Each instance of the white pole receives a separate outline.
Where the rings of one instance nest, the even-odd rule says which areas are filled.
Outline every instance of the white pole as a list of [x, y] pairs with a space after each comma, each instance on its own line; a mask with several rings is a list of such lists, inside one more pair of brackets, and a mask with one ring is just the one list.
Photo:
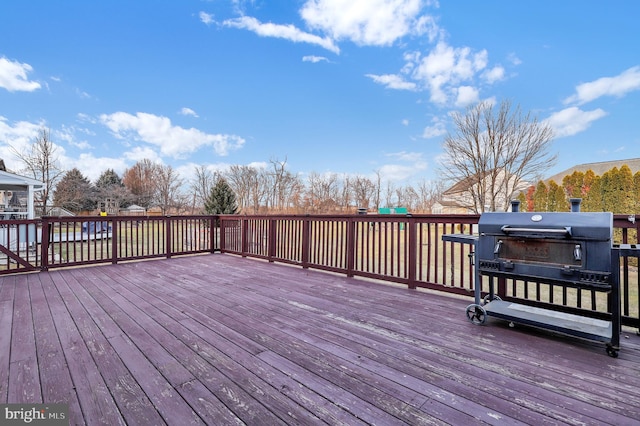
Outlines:
[[33, 185], [29, 185], [28, 187], [27, 208], [27, 219], [34, 219], [34, 189]]

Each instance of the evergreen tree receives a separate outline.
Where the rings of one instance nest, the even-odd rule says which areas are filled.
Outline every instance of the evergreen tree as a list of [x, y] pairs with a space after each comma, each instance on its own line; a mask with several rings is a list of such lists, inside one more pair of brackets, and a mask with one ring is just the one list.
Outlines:
[[[581, 211], [594, 212], [600, 212], [605, 211], [604, 209], [603, 196], [601, 188], [601, 178], [592, 172], [592, 176], [588, 184], [588, 190], [587, 190], [581, 206]], [[585, 178], [587, 177], [585, 174]]]
[[235, 194], [224, 178], [219, 178], [205, 201], [205, 212], [208, 214], [236, 214], [238, 209]]
[[96, 192], [94, 187], [88, 179], [76, 168], [74, 168], [66, 173], [59, 181], [54, 192], [53, 200], [55, 205], [63, 208], [75, 213], [93, 210], [96, 208]]
[[568, 204], [564, 189], [553, 180], [549, 182], [549, 186], [547, 194], [548, 197], [547, 202], [547, 211], [558, 212], [562, 212], [570, 210]]
[[588, 194], [596, 178], [596, 176], [594, 171], [590, 169], [585, 172], [582, 184], [582, 198], [584, 198], [589, 195]]
[[634, 190], [633, 197], [635, 201], [634, 206], [634, 213], [640, 213], [640, 171], [639, 171], [634, 174], [633, 178], [634, 184]]
[[518, 194], [517, 199], [520, 203], [520, 211], [529, 211], [528, 208], [528, 204], [526, 195], [524, 191]]
[[583, 172], [575, 171], [570, 175], [565, 176], [562, 181], [562, 184], [567, 196], [570, 198], [582, 198], [584, 194], [583, 193], [583, 187], [585, 175]]
[[108, 199], [114, 202], [116, 202], [118, 207], [123, 208], [127, 207], [132, 204], [133, 195], [125, 186], [119, 175], [112, 169], [108, 169], [102, 173], [95, 183], [98, 200], [104, 202]]
[[534, 211], [547, 211], [548, 205], [548, 189], [545, 183], [542, 180], [537, 183], [536, 190], [533, 197], [533, 203]]
[[106, 188], [112, 186], [124, 186], [121, 179], [116, 172], [112, 169], [106, 169], [100, 176], [95, 183], [96, 187], [102, 188]]

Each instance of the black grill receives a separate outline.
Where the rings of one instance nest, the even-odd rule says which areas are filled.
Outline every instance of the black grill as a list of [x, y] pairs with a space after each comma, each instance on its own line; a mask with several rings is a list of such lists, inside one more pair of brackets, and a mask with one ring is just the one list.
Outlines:
[[529, 213], [513, 212], [501, 213], [483, 213], [478, 224], [479, 237], [476, 249], [479, 272], [484, 275], [518, 279], [542, 281], [576, 287], [589, 287], [594, 283], [599, 289], [604, 284], [610, 284], [611, 270], [611, 252], [613, 225], [613, 215], [609, 213], [586, 213], [578, 212], [556, 213]]
[[[476, 277], [475, 303], [466, 307], [467, 318], [475, 324], [484, 324], [488, 315], [509, 321], [548, 329], [583, 338], [606, 342], [608, 354], [616, 358], [619, 348], [620, 312], [619, 279], [619, 252], [613, 248], [613, 214], [606, 212], [579, 212], [579, 200], [573, 199], [571, 212], [539, 212], [531, 213], [519, 212], [517, 201], [512, 204], [512, 212], [498, 212], [482, 213], [478, 225], [478, 235], [444, 235], [442, 240], [454, 242], [474, 244]], [[515, 282], [537, 282], [608, 293], [611, 321], [588, 319], [582, 316], [503, 301], [494, 291], [494, 280], [511, 279]], [[482, 276], [489, 277], [489, 294], [481, 300]]]

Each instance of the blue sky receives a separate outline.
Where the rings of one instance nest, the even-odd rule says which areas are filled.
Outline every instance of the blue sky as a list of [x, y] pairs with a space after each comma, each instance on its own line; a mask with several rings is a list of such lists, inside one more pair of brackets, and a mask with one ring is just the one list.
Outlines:
[[268, 166], [270, 160], [286, 161], [290, 171], [306, 176], [309, 172], [372, 175], [377, 171], [396, 184], [438, 179], [443, 137], [452, 129], [449, 114], [484, 100], [510, 100], [553, 126], [556, 136], [551, 149], [560, 156], [548, 176], [577, 164], [640, 157], [640, 39], [637, 27], [640, 5], [637, 0], [442, 1], [416, 0], [193, 0], [29, 1], [7, 0], [0, 3], [0, 156], [12, 170], [22, 167], [10, 149], [24, 150], [42, 127], [49, 128], [63, 168], [76, 167], [92, 180], [109, 167], [121, 174], [143, 157], [172, 166], [188, 181], [196, 165], [222, 170], [234, 164]]

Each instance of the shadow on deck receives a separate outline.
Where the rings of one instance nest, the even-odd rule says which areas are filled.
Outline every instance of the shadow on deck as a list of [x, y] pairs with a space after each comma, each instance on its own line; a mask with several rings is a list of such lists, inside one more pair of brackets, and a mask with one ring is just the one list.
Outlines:
[[619, 359], [608, 358], [602, 345], [519, 327], [510, 330], [504, 322], [490, 319], [485, 327], [468, 323], [464, 310], [469, 300], [226, 255], [215, 254], [0, 277], [0, 402], [68, 403], [72, 424], [166, 424], [304, 424], [412, 424], [616, 424], [637, 424], [640, 417], [640, 336], [624, 332]]

